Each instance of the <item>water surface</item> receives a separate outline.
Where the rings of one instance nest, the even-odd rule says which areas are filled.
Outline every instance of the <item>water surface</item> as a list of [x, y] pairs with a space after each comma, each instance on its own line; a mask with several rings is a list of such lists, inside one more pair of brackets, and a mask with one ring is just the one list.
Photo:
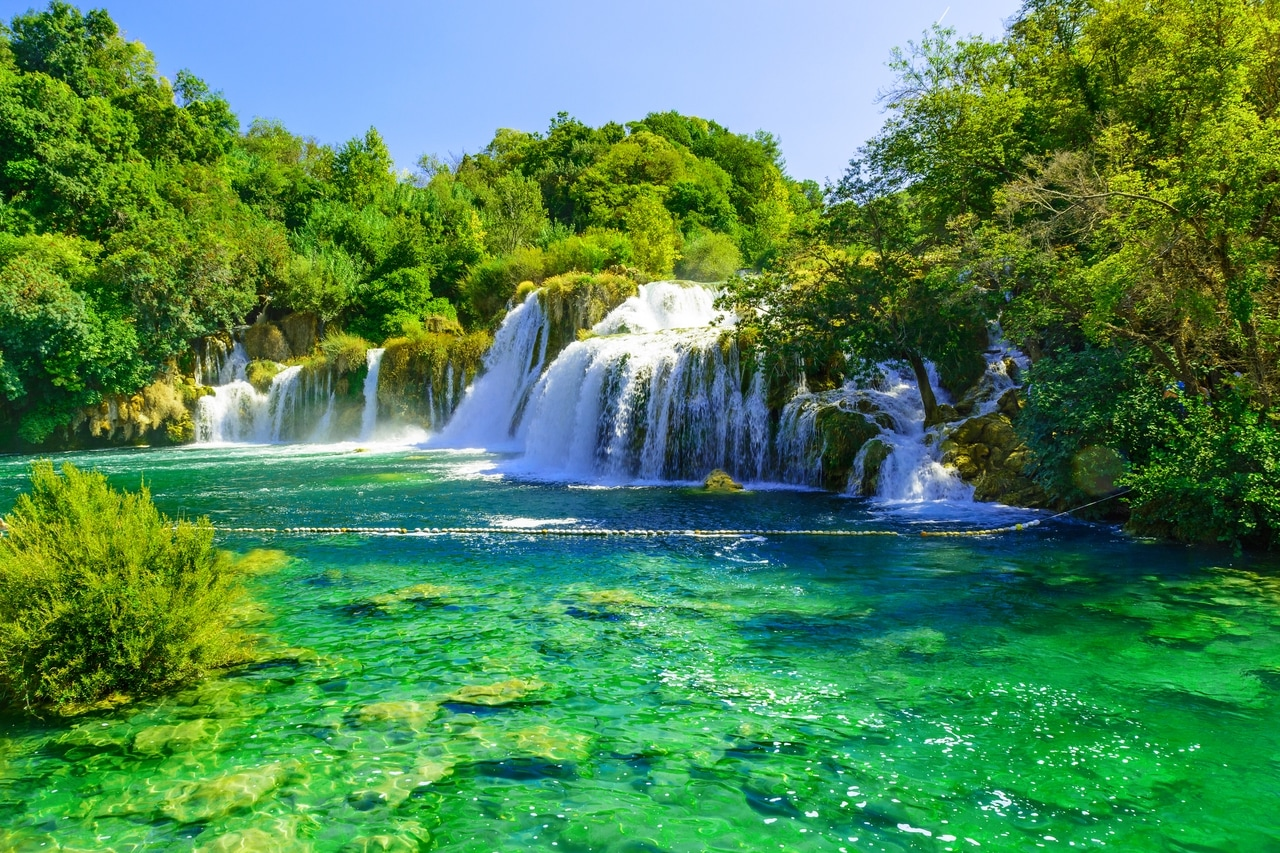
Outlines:
[[[894, 528], [903, 537], [553, 538], [502, 535], [459, 537], [218, 537], [265, 569], [251, 580], [250, 627], [266, 636], [267, 660], [163, 699], [67, 722], [0, 721], [0, 849], [149, 850], [939, 851], [1109, 848], [1128, 851], [1280, 850], [1280, 586], [1270, 565], [1220, 553], [1133, 541], [1110, 529], [1056, 522], [1010, 536], [936, 539], [915, 535], [921, 528], [985, 527], [1032, 517], [1025, 512], [946, 505], [895, 508], [818, 493], [775, 491], [713, 496], [673, 487], [601, 489], [515, 481], [491, 475], [492, 457], [458, 452], [289, 447], [203, 448], [88, 453], [69, 457], [133, 488], [144, 475], [162, 509], [233, 526], [583, 526], [663, 528]], [[0, 509], [7, 509], [23, 485], [26, 459], [0, 458]]]

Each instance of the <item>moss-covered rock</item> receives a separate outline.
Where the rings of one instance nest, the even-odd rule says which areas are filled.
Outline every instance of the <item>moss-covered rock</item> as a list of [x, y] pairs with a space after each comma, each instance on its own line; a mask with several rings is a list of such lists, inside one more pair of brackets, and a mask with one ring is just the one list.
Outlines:
[[721, 469], [715, 469], [704, 479], [704, 489], [713, 492], [731, 492], [743, 490], [743, 486], [732, 478], [728, 473]]
[[245, 370], [246, 380], [260, 393], [267, 394], [275, 377], [284, 369], [283, 365], [275, 361], [265, 360], [250, 361]]
[[833, 491], [843, 491], [847, 488], [856, 458], [865, 443], [880, 434], [881, 429], [879, 425], [862, 413], [832, 405], [823, 407], [815, 417], [815, 428], [820, 440], [819, 460], [821, 467], [821, 487]]
[[878, 438], [873, 438], [866, 442], [862, 451], [862, 467], [860, 480], [854, 484], [859, 494], [870, 496], [877, 494], [879, 489], [881, 469], [892, 452], [892, 447], [886, 442]]
[[547, 320], [546, 364], [550, 364], [564, 348], [576, 340], [579, 329], [588, 329], [600, 322], [611, 311], [628, 298], [639, 293], [636, 277], [613, 271], [592, 274], [569, 273], [545, 279], [540, 290], [540, 303]]
[[290, 349], [282, 330], [272, 322], [261, 321], [249, 327], [243, 335], [242, 343], [250, 359], [283, 362], [288, 360], [291, 355]]
[[1046, 506], [1050, 501], [1044, 491], [1027, 476], [1028, 450], [1013, 428], [1012, 419], [1022, 404], [1017, 389], [1012, 389], [1001, 397], [996, 411], [964, 421], [948, 433], [940, 446], [943, 464], [953, 467], [964, 481], [975, 486], [975, 499], [981, 501], [996, 501], [1012, 505], [1032, 507]]
[[295, 357], [301, 357], [312, 352], [318, 343], [321, 324], [318, 316], [309, 312], [300, 312], [287, 315], [279, 321], [279, 327], [283, 335], [289, 351]]
[[487, 332], [463, 333], [456, 323], [435, 325], [410, 335], [387, 340], [380, 369], [378, 395], [380, 405], [385, 406], [394, 418], [419, 423], [429, 428], [438, 428], [446, 422], [481, 367], [484, 354], [493, 341]]
[[64, 429], [59, 430], [44, 446], [49, 449], [59, 449], [130, 445], [161, 445], [187, 443], [195, 438], [192, 417], [196, 402], [206, 392], [191, 379], [179, 375], [172, 368], [149, 385], [133, 395], [112, 395], [105, 398], [97, 405], [80, 410]]

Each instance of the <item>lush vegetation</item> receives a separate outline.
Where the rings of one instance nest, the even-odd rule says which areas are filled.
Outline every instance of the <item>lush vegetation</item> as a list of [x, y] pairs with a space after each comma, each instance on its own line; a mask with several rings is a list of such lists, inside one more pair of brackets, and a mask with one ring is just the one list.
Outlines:
[[133, 494], [113, 490], [100, 473], [79, 471], [67, 463], [59, 474], [49, 461], [39, 461], [31, 467], [31, 491], [21, 496], [7, 519], [9, 533], [0, 540], [0, 703], [29, 711], [69, 712], [120, 696], [133, 697], [154, 694], [245, 658], [239, 636], [228, 627], [239, 586], [228, 558], [212, 547], [213, 531], [207, 520], [174, 522], [157, 511], [145, 487]]
[[[737, 134], [709, 121], [668, 112], [594, 128], [560, 113], [543, 134], [500, 129], [485, 149], [447, 164], [425, 155], [413, 173], [397, 172], [377, 131], [332, 147], [259, 119], [243, 130], [229, 103], [189, 71], [164, 80], [143, 45], [125, 40], [105, 11], [83, 12], [56, 0], [46, 10], [15, 16], [0, 37], [0, 433], [37, 444], [106, 396], [133, 394], [186, 359], [195, 340], [259, 318], [293, 322], [320, 351], [288, 353], [299, 360], [390, 341], [422, 383], [439, 372], [440, 354], [478, 342], [524, 285], [604, 273], [615, 288], [660, 275], [718, 281], [745, 267], [728, 300], [748, 319], [740, 333], [768, 353], [773, 388], [804, 375], [818, 389], [889, 359], [914, 369], [930, 424], [955, 414], [938, 404], [927, 363], [947, 389], [960, 392], [978, 373], [994, 320], [1035, 359], [1017, 428], [1034, 453], [1036, 479], [1062, 507], [1123, 487], [1137, 528], [1182, 538], [1270, 546], [1280, 540], [1280, 286], [1280, 4], [1275, 0], [1172, 0], [1156, 10], [1138, 0], [1027, 0], [1000, 40], [960, 39], [940, 28], [892, 56], [898, 82], [883, 95], [888, 120], [827, 190], [787, 177], [777, 141], [767, 133]], [[269, 382], [274, 356], [259, 354], [255, 377]]]
[[781, 251], [793, 229], [820, 205], [818, 187], [787, 178], [776, 141], [767, 134], [740, 136], [712, 122], [671, 113], [594, 129], [561, 113], [543, 134], [500, 129], [485, 150], [448, 165], [424, 155], [415, 174], [398, 173], [376, 129], [335, 147], [295, 135], [275, 121], [257, 120], [243, 130], [229, 103], [189, 71], [162, 79], [144, 45], [124, 39], [106, 11], [80, 11], [57, 0], [44, 10], [18, 15], [0, 33], [0, 434], [17, 435], [29, 445], [45, 441], [76, 412], [109, 396], [131, 394], [187, 355], [194, 340], [243, 323], [306, 312], [324, 325], [377, 343], [436, 316], [461, 321], [473, 330], [492, 326], [519, 284], [565, 273], [629, 267], [634, 277], [682, 275], [723, 278], [743, 264], [766, 265]]
[[[1156, 7], [1138, 0], [1027, 0], [1000, 41], [963, 40], [940, 28], [893, 57], [898, 84], [884, 96], [889, 118], [828, 194], [823, 218], [769, 275], [740, 282], [734, 300], [743, 309], [766, 308], [757, 323], [784, 367], [800, 361], [810, 375], [840, 374], [886, 357], [919, 367], [924, 359], [961, 378], [986, 344], [985, 325], [994, 319], [1036, 359], [1018, 427], [1038, 458], [1036, 477], [1063, 505], [1073, 505], [1104, 483], [1126, 486], [1137, 528], [1182, 538], [1270, 546], [1280, 542], [1280, 407], [1280, 19], [1275, 0], [1171, 0]], [[925, 380], [921, 393], [932, 420], [940, 417]]]

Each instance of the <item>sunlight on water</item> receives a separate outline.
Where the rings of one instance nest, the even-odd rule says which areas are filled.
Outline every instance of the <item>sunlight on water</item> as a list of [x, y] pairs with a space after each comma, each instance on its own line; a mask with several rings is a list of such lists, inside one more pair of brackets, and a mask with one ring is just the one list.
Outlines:
[[[1280, 819], [1272, 805], [1280, 780], [1280, 585], [1271, 566], [1219, 554], [1136, 542], [1104, 529], [1057, 521], [1017, 535], [968, 539], [886, 538], [546, 539], [529, 536], [220, 538], [223, 545], [270, 569], [254, 576], [250, 627], [268, 637], [262, 662], [154, 702], [65, 722], [0, 722], [0, 850], [31, 850], [852, 851], [1032, 850], [1253, 851], [1280, 849]], [[908, 533], [948, 524], [948, 505], [887, 506], [817, 493], [771, 491], [712, 496], [689, 488], [575, 488], [484, 476], [496, 458], [477, 453], [349, 446], [229, 447], [92, 453], [69, 457], [131, 488], [144, 476], [165, 512], [209, 515], [218, 525], [601, 526], [613, 528], [888, 527]], [[26, 459], [0, 458], [0, 509], [21, 491]], [[989, 507], [964, 516], [964, 525], [1028, 519], [1028, 512]]]

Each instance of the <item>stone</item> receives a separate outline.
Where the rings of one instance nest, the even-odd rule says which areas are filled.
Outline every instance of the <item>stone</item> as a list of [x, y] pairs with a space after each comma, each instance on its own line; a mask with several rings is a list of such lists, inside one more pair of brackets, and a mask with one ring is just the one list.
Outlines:
[[195, 848], [197, 853], [235, 853], [239, 851], [246, 853], [283, 853], [300, 849], [297, 839], [292, 836], [283, 836], [257, 828], [248, 828], [225, 833]]
[[624, 608], [654, 608], [655, 604], [625, 589], [608, 589], [606, 590], [587, 590], [578, 594], [574, 597], [583, 604], [590, 607], [607, 609]]
[[704, 481], [704, 489], [708, 491], [719, 492], [726, 492], [741, 491], [744, 487], [733, 479], [729, 474], [721, 469], [715, 469], [708, 475]]
[[259, 321], [246, 330], [242, 342], [249, 359], [283, 362], [290, 358], [289, 346], [280, 328], [273, 323]]
[[453, 591], [453, 587], [429, 583], [421, 583], [390, 592], [370, 597], [369, 603], [381, 609], [394, 608], [398, 605], [415, 603], [419, 604], [445, 598]]
[[435, 702], [422, 702], [410, 700], [371, 703], [360, 707], [355, 716], [363, 724], [367, 725], [383, 723], [402, 724], [414, 729], [418, 729], [434, 720], [439, 712], [439, 704]]
[[960, 422], [948, 432], [940, 445], [943, 464], [953, 468], [964, 481], [974, 486], [976, 500], [1003, 503], [1014, 506], [1043, 507], [1049, 503], [1048, 495], [1026, 474], [1032, 454], [1019, 438], [1011, 420], [1021, 408], [1022, 402], [1016, 388], [1003, 393], [996, 411]]
[[151, 755], [189, 750], [192, 746], [211, 740], [217, 732], [217, 727], [208, 719], [197, 719], [173, 725], [162, 725], [145, 728], [138, 732], [134, 740], [134, 751], [141, 754]]
[[503, 681], [486, 685], [466, 685], [455, 690], [446, 697], [447, 701], [476, 705], [495, 707], [518, 702], [548, 685], [537, 679], [526, 679], [514, 677]]
[[859, 494], [870, 496], [878, 493], [880, 473], [884, 463], [893, 451], [892, 446], [880, 439], [876, 438], [868, 441], [864, 447], [862, 458], [862, 476], [857, 485]]
[[179, 823], [193, 823], [209, 821], [242, 810], [249, 809], [283, 784], [291, 772], [290, 766], [283, 762], [274, 762], [260, 767], [228, 774], [204, 781], [183, 786], [161, 808], [163, 813]]

